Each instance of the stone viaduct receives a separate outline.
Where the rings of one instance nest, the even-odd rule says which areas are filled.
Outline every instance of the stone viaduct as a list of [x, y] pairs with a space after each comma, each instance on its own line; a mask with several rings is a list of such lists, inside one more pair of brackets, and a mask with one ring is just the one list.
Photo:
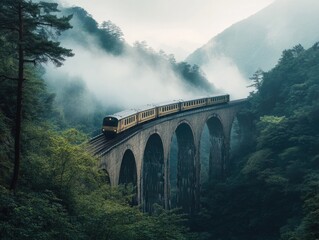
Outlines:
[[[136, 201], [141, 207], [143, 211], [152, 212], [154, 202], [166, 208], [180, 207], [186, 213], [190, 214], [194, 213], [199, 206], [200, 184], [201, 172], [206, 171], [210, 177], [223, 177], [227, 171], [229, 156], [232, 126], [235, 118], [240, 109], [245, 106], [247, 100], [238, 100], [221, 105], [189, 111], [159, 119], [147, 124], [133, 134], [120, 141], [114, 146], [100, 155], [101, 167], [107, 171], [112, 185], [125, 184], [132, 183], [136, 190]], [[205, 154], [200, 152], [201, 139], [205, 125], [209, 130], [210, 148], [206, 154], [209, 154], [209, 161], [205, 164], [200, 161], [200, 154]], [[172, 157], [172, 152], [173, 138], [177, 139], [177, 143], [175, 147], [176, 156]]]

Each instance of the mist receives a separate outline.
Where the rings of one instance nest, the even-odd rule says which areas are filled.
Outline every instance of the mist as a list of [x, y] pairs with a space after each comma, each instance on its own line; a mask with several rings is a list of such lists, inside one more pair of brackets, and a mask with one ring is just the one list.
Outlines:
[[[45, 78], [50, 86], [54, 88], [57, 93], [57, 98], [63, 94], [59, 89], [58, 83], [71, 82], [75, 80], [82, 83], [85, 89], [91, 93], [85, 96], [90, 95], [97, 99], [106, 112], [115, 110], [127, 109], [136, 107], [147, 104], [206, 95], [211, 95], [208, 91], [202, 90], [191, 85], [179, 76], [173, 69], [169, 61], [162, 59], [153, 59], [140, 52], [138, 48], [125, 45], [124, 51], [118, 55], [108, 52], [102, 48], [97, 38], [93, 35], [82, 30], [82, 24], [75, 16], [71, 23], [74, 27], [70, 32], [62, 37], [61, 44], [63, 47], [72, 49], [75, 56], [67, 59], [62, 67], [56, 68], [50, 64], [46, 66]], [[85, 104], [85, 108], [94, 107], [95, 101], [87, 101], [93, 105]]]
[[242, 99], [247, 97], [252, 90], [247, 87], [249, 84], [249, 79], [245, 78], [234, 61], [230, 58], [222, 55], [210, 56], [208, 61], [204, 64], [201, 67], [205, 73], [207, 77], [215, 86], [215, 87], [219, 89], [220, 93], [225, 93], [230, 94], [231, 100]]

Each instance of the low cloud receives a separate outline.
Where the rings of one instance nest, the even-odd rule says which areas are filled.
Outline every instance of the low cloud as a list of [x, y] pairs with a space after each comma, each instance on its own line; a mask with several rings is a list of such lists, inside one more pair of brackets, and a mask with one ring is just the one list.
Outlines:
[[62, 42], [64, 47], [73, 49], [75, 56], [66, 60], [63, 66], [59, 68], [48, 65], [46, 69], [46, 73], [45, 77], [51, 86], [56, 86], [55, 81], [72, 81], [72, 79], [76, 79], [85, 83], [87, 90], [91, 92], [102, 104], [106, 109], [125, 109], [146, 104], [183, 98], [195, 97], [203, 93], [190, 86], [178, 77], [171, 68], [169, 62], [165, 61], [160, 61], [155, 63], [150, 63], [140, 54], [133, 48], [129, 48], [123, 55], [115, 56], [106, 52], [98, 47], [93, 38], [82, 39], [90, 44], [79, 44], [75, 41], [69, 39]]
[[201, 67], [205, 73], [207, 77], [221, 92], [230, 94], [232, 100], [237, 99], [244, 98], [248, 96], [251, 89], [247, 88], [247, 85], [249, 85], [249, 81], [243, 77], [240, 71], [235, 63], [231, 59], [224, 56], [210, 56], [209, 61]]

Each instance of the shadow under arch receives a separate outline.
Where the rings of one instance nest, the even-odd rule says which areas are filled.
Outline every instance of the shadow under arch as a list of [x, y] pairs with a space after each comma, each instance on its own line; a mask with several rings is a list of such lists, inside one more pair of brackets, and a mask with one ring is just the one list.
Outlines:
[[218, 116], [212, 115], [206, 122], [201, 135], [200, 146], [200, 180], [201, 183], [214, 179], [223, 179], [225, 175], [225, 138], [222, 124]]
[[120, 185], [124, 185], [126, 187], [130, 185], [131, 184], [133, 188], [132, 191], [133, 195], [131, 205], [137, 205], [137, 171], [135, 159], [134, 155], [132, 151], [128, 149], [128, 150], [125, 151], [121, 164], [120, 172], [119, 177], [119, 183]]
[[170, 152], [169, 167], [170, 197], [170, 208], [174, 208], [178, 207], [182, 208], [183, 212], [190, 214], [194, 212], [195, 206], [195, 188], [196, 182], [195, 159], [195, 154], [196, 150], [194, 140], [193, 132], [191, 128], [187, 123], [183, 122], [177, 127], [175, 132], [172, 137]]
[[162, 141], [159, 135], [155, 133], [150, 136], [147, 142], [144, 153], [143, 157], [142, 182], [142, 208], [144, 212], [153, 212], [153, 206], [155, 203], [160, 205], [164, 207], [164, 150]]
[[236, 165], [239, 164], [236, 160], [236, 159], [240, 158], [250, 152], [254, 145], [254, 135], [255, 127], [253, 121], [253, 117], [249, 114], [243, 111], [239, 111], [241, 112], [237, 113], [232, 122], [230, 136], [230, 160], [231, 168], [236, 168]]

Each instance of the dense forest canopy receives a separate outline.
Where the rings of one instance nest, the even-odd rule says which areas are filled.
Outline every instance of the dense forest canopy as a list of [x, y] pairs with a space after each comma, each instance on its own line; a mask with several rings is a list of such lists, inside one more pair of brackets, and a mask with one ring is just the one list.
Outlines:
[[307, 51], [300, 45], [284, 51], [277, 65], [268, 72], [257, 71], [252, 78], [253, 86], [257, 89], [249, 96], [250, 108], [240, 114], [247, 119], [251, 119], [255, 122], [254, 141], [248, 145], [244, 143], [233, 155], [232, 162], [232, 173], [226, 181], [215, 180], [208, 183], [203, 192], [206, 221], [201, 226], [201, 231], [207, 231], [210, 235], [210, 239], [252, 239], [313, 240], [319, 237], [319, 141], [319, 44], [317, 43]]

